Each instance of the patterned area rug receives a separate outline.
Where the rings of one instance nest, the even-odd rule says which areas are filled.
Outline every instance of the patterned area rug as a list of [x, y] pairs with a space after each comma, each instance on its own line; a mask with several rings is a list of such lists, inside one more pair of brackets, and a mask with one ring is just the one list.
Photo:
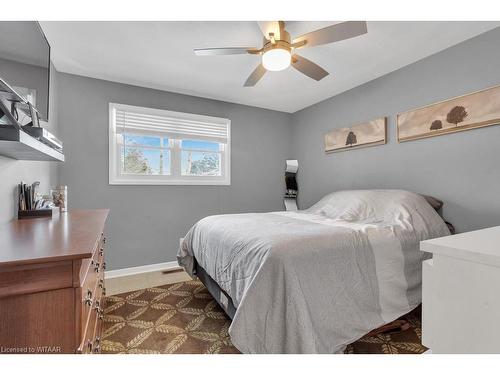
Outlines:
[[[231, 322], [200, 281], [189, 281], [180, 283], [145, 289], [113, 296], [107, 297], [102, 342], [102, 353], [190, 353], [194, 354], [227, 353], [239, 353], [231, 342], [227, 331]], [[348, 346], [346, 350], [347, 354], [364, 353], [392, 354], [401, 353], [422, 353], [427, 349], [421, 345], [420, 312], [415, 311], [404, 317], [410, 322], [410, 328], [403, 332], [365, 337]]]

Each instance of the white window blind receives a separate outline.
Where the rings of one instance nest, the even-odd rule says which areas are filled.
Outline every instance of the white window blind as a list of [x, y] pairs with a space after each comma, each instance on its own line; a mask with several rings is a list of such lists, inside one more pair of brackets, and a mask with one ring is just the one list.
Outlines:
[[137, 107], [121, 106], [115, 109], [116, 128], [117, 134], [123, 134], [127, 133], [134, 134], [155, 135], [165, 137], [172, 139], [190, 139], [212, 141], [226, 144], [228, 139], [228, 123], [226, 119], [176, 112], [148, 109]]

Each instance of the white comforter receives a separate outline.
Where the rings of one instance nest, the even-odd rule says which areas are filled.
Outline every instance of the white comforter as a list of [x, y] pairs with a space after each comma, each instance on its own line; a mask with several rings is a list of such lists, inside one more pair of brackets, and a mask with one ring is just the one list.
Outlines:
[[308, 210], [293, 212], [279, 212], [256, 214], [216, 215], [204, 218], [194, 225], [185, 237], [178, 254], [179, 263], [192, 275], [195, 256], [197, 261], [232, 299], [237, 310], [229, 331], [233, 344], [241, 351], [247, 353], [341, 353], [347, 345], [375, 328], [393, 320], [415, 308], [421, 302], [421, 266], [424, 256], [419, 250], [419, 241], [450, 234], [447, 226], [431, 206], [418, 194], [396, 190], [372, 190], [368, 191], [343, 191], [330, 194]]

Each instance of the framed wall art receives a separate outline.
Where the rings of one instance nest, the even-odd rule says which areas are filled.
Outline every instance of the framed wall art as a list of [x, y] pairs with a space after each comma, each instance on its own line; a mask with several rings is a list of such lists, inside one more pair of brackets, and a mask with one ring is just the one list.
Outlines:
[[325, 152], [328, 153], [344, 151], [359, 148], [383, 144], [386, 144], [386, 117], [382, 117], [377, 119], [365, 122], [345, 128], [334, 129], [325, 135]]
[[401, 142], [451, 133], [471, 129], [500, 124], [500, 85], [490, 88], [447, 100], [398, 114], [397, 119], [397, 123], [398, 141]]

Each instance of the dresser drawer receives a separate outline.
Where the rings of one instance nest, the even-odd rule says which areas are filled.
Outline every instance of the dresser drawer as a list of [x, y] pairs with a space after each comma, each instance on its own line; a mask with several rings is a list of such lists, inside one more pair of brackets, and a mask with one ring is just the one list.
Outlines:
[[[96, 319], [95, 327], [93, 337], [92, 346], [92, 353], [95, 354], [99, 354], [101, 351], [102, 331], [102, 324], [103, 320], [98, 318], [99, 319]], [[102, 298], [102, 301], [104, 301], [104, 298]]]
[[96, 322], [98, 318], [98, 312], [94, 308], [94, 304], [90, 310], [89, 308], [89, 313], [87, 317], [88, 318], [87, 322], [83, 323], [84, 333], [83, 331], [82, 340], [77, 351], [79, 353], [91, 353], [93, 348], [94, 329]]
[[104, 263], [99, 261], [99, 257], [103, 258], [104, 254], [104, 248], [106, 239], [103, 233], [101, 233], [97, 246], [93, 249], [92, 254], [93, 254], [91, 258], [83, 259], [80, 270], [80, 280], [83, 282], [86, 278], [87, 273], [93, 268], [95, 267], [95, 261], [100, 262], [101, 265]]
[[82, 338], [92, 339], [93, 332], [96, 319], [92, 315], [93, 312], [102, 315], [103, 311], [101, 305], [104, 301], [101, 295], [105, 294], [104, 273], [104, 242], [102, 239], [99, 246], [93, 254], [93, 256], [88, 263], [88, 268], [80, 289], [81, 301], [80, 299], [81, 317], [79, 326]]
[[88, 310], [87, 321], [82, 321], [83, 334], [81, 344], [80, 342], [78, 353], [89, 353], [93, 352], [96, 346], [96, 337], [99, 337], [99, 344], [100, 342], [100, 332], [101, 322], [104, 316], [104, 311], [103, 307], [104, 301], [101, 288], [97, 287], [96, 292], [92, 305]]
[[0, 270], [0, 298], [18, 295], [35, 293], [50, 290], [60, 289], [72, 287], [73, 283], [73, 265], [72, 261], [59, 261], [42, 264], [33, 264], [3, 267]]
[[88, 330], [89, 335], [85, 339], [83, 344], [82, 349], [79, 353], [86, 354], [101, 354], [101, 338], [102, 320], [96, 319], [93, 328]]
[[94, 305], [94, 303], [98, 286], [98, 273], [94, 272], [93, 268], [90, 268], [86, 278], [80, 290], [81, 302], [80, 300], [81, 308], [81, 327], [82, 333], [86, 328], [87, 322], [91, 311]]
[[100, 353], [100, 349], [102, 336], [102, 323], [104, 318], [105, 302], [105, 292], [104, 287], [100, 288], [98, 285], [99, 292], [98, 297], [100, 298], [96, 302], [98, 308], [95, 308], [94, 311], [97, 315], [94, 329], [93, 334], [93, 353], [97, 354]]

